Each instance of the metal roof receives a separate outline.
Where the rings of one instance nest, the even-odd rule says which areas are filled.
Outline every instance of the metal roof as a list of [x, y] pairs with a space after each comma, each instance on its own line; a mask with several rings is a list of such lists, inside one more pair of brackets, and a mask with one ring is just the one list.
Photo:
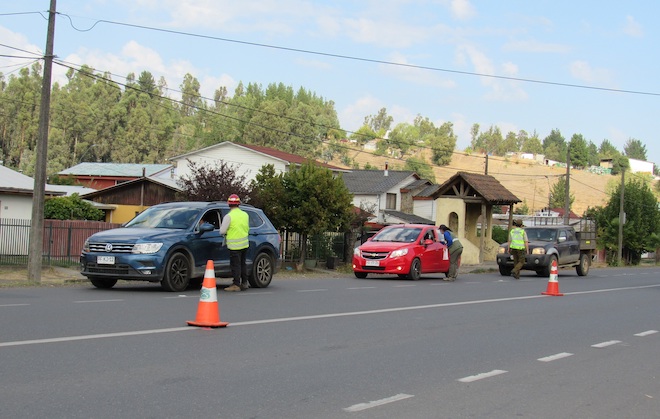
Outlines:
[[413, 171], [375, 170], [354, 170], [341, 175], [348, 190], [355, 195], [378, 194], [383, 193], [397, 186], [405, 187], [420, 179], [418, 175]]
[[131, 177], [135, 178], [143, 176], [143, 168], [144, 170], [144, 176], [148, 177], [159, 173], [172, 167], [170, 164], [145, 164], [123, 163], [110, 163], [88, 162], [83, 162], [62, 171], [57, 174], [62, 175], [89, 176], [124, 177]]

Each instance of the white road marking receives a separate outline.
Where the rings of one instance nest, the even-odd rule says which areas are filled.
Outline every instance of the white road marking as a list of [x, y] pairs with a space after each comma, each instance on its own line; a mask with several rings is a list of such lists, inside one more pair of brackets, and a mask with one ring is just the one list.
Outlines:
[[562, 352], [564, 353], [560, 353], [553, 355], [545, 357], [539, 358], [538, 361], [545, 362], [549, 362], [568, 357], [573, 355], [574, 354], [570, 353]]
[[178, 295], [174, 296], [162, 297], [165, 299], [173, 299], [184, 298], [191, 297], [193, 296], [183, 295]]
[[328, 289], [311, 289], [309, 290], [296, 290], [296, 292], [302, 292], [300, 293], [309, 292], [313, 292], [328, 291]]
[[18, 303], [16, 304], [4, 304], [0, 305], [0, 307], [10, 307], [25, 306], [29, 306], [29, 304], [25, 303]]
[[343, 409], [344, 411], [349, 412], [356, 412], [361, 411], [375, 407], [394, 402], [404, 400], [415, 396], [411, 395], [405, 394], [399, 394], [391, 397], [365, 403], [357, 404]]
[[414, 284], [406, 284], [402, 285], [397, 285], [393, 286], [396, 288], [409, 287], [413, 287], [417, 285]]
[[365, 286], [363, 287], [350, 287], [346, 289], [351, 290], [358, 290], [369, 289], [373, 289], [377, 287], [369, 286]]
[[479, 380], [499, 375], [508, 372], [504, 370], [494, 370], [492, 371], [462, 378], [457, 380], [457, 381], [465, 383], [473, 382]]
[[642, 337], [650, 335], [657, 333], [659, 332], [655, 330], [649, 330], [647, 331], [635, 334], [634, 336]]
[[109, 299], [107, 300], [88, 300], [78, 301], [74, 301], [74, 303], [92, 303], [111, 302], [121, 302], [126, 300], [120, 299]]
[[[400, 307], [352, 312], [346, 312], [316, 315], [258, 320], [230, 323], [229, 327], [268, 324], [286, 322], [333, 318], [397, 312], [438, 308], [470, 305], [511, 301], [545, 298], [543, 294], [525, 296], [498, 298], [493, 299], [434, 304], [417, 306]], [[15, 346], [60, 342], [105, 338], [163, 333], [191, 330], [197, 330], [197, 328], [185, 327], [172, 328], [104, 334], [42, 339], [21, 341], [5, 342], [0, 342], [0, 347]], [[660, 285], [649, 285], [651, 286], [629, 287], [625, 287], [613, 289], [582, 292], [565, 294], [565, 295], [576, 294], [583, 294], [593, 292], [601, 292], [660, 287]], [[263, 292], [247, 292], [238, 294], [243, 296], [256, 295], [266, 295], [273, 292]]]
[[157, 329], [137, 331], [127, 332], [122, 332], [102, 334], [65, 337], [32, 340], [8, 342], [0, 342], [0, 347], [19, 346], [35, 344], [53, 343], [60, 342], [65, 342], [96, 339], [116, 337], [132, 336], [141, 335], [163, 333], [191, 330], [197, 330], [189, 326], [186, 327], [182, 327], [165, 329]]
[[622, 342], [617, 340], [613, 340], [611, 341], [607, 341], [592, 345], [591, 346], [595, 348], [602, 348], [614, 345]]

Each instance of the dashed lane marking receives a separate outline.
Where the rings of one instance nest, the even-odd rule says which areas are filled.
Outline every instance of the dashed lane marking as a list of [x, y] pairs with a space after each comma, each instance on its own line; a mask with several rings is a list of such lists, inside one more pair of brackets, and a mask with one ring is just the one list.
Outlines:
[[407, 394], [399, 394], [394, 396], [366, 403], [362, 403], [351, 406], [342, 410], [349, 412], [357, 412], [383, 405], [394, 402], [404, 400], [415, 396]]
[[544, 357], [538, 359], [538, 361], [545, 362], [549, 362], [564, 358], [569, 357], [573, 355], [572, 353], [562, 352], [564, 353], [559, 353], [557, 354]]
[[25, 303], [18, 303], [16, 304], [4, 304], [0, 305], [0, 307], [12, 307], [25, 306], [29, 306], [29, 304]]
[[502, 370], [495, 370], [488, 372], [470, 376], [459, 379], [457, 381], [465, 383], [468, 383], [476, 381], [487, 378], [493, 377], [502, 374], [506, 373], [508, 371]]
[[296, 290], [296, 292], [304, 293], [309, 292], [315, 292], [328, 291], [328, 289], [311, 289], [307, 290]]
[[119, 302], [126, 301], [123, 299], [109, 299], [107, 300], [90, 300], [74, 301], [74, 303], [95, 303], [114, 302]]
[[592, 347], [597, 348], [603, 348], [621, 343], [621, 341], [616, 340], [612, 340], [610, 341], [602, 342], [597, 344], [591, 345]]
[[647, 336], [658, 333], [658, 331], [654, 330], [649, 330], [647, 331], [635, 334], [634, 336], [642, 337]]

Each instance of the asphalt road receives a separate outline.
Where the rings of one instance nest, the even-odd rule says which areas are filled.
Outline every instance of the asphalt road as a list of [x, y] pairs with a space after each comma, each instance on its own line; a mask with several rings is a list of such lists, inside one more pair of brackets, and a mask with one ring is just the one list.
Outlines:
[[0, 418], [148, 418], [155, 417], [286, 418], [656, 418], [660, 409], [660, 332], [660, 268], [620, 269], [592, 269], [588, 277], [578, 277], [574, 271], [560, 271], [559, 284], [563, 297], [542, 296], [548, 281], [524, 270], [520, 282], [494, 273], [461, 275], [456, 283], [443, 282], [440, 277], [425, 277], [421, 281], [343, 276], [291, 280], [277, 276], [269, 288], [238, 293], [218, 292], [221, 320], [231, 323], [224, 329], [187, 327], [186, 322], [195, 318], [199, 301], [199, 290], [172, 295], [151, 284], [122, 285], [108, 291], [87, 287], [0, 289]]

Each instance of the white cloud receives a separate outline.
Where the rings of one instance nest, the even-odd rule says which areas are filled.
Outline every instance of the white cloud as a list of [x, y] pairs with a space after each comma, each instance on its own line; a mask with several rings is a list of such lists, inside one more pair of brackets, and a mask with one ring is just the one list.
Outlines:
[[473, 46], [469, 45], [463, 45], [458, 47], [457, 51], [458, 57], [457, 61], [461, 62], [465, 62], [469, 61], [474, 67], [474, 72], [483, 75], [480, 79], [482, 85], [489, 88], [489, 91], [484, 95], [485, 99], [493, 101], [522, 101], [527, 99], [527, 94], [521, 86], [521, 82], [491, 77], [487, 76], [497, 76], [516, 77], [518, 72], [518, 67], [513, 63], [509, 62], [503, 63], [500, 67], [500, 72], [496, 72], [496, 67], [485, 54]]
[[524, 41], [511, 41], [503, 46], [504, 51], [513, 52], [545, 53], [565, 53], [571, 50], [570, 46], [556, 43], [544, 43], [534, 40], [528, 40]]
[[465, 20], [470, 18], [474, 16], [476, 12], [469, 0], [450, 0], [450, 9], [454, 17], [461, 20]]
[[635, 20], [633, 16], [628, 15], [623, 26], [623, 32], [627, 35], [633, 37], [643, 37], [644, 33], [643, 34], [643, 29], [641, 24]]
[[383, 72], [405, 82], [446, 89], [452, 88], [456, 87], [456, 83], [452, 80], [445, 78], [439, 72], [407, 66], [412, 65], [403, 54], [395, 53], [391, 55], [388, 61], [403, 65], [389, 65], [381, 64], [380, 67]]
[[571, 63], [569, 68], [572, 76], [579, 80], [593, 84], [604, 84], [611, 85], [611, 76], [609, 70], [602, 68], [594, 68], [586, 61], [582, 60], [578, 60]]
[[356, 131], [363, 125], [365, 116], [370, 115], [375, 115], [384, 105], [380, 100], [373, 97], [373, 96], [368, 95], [359, 98], [353, 103], [348, 105], [342, 110], [338, 112], [338, 116], [341, 122], [342, 128], [351, 131]]

